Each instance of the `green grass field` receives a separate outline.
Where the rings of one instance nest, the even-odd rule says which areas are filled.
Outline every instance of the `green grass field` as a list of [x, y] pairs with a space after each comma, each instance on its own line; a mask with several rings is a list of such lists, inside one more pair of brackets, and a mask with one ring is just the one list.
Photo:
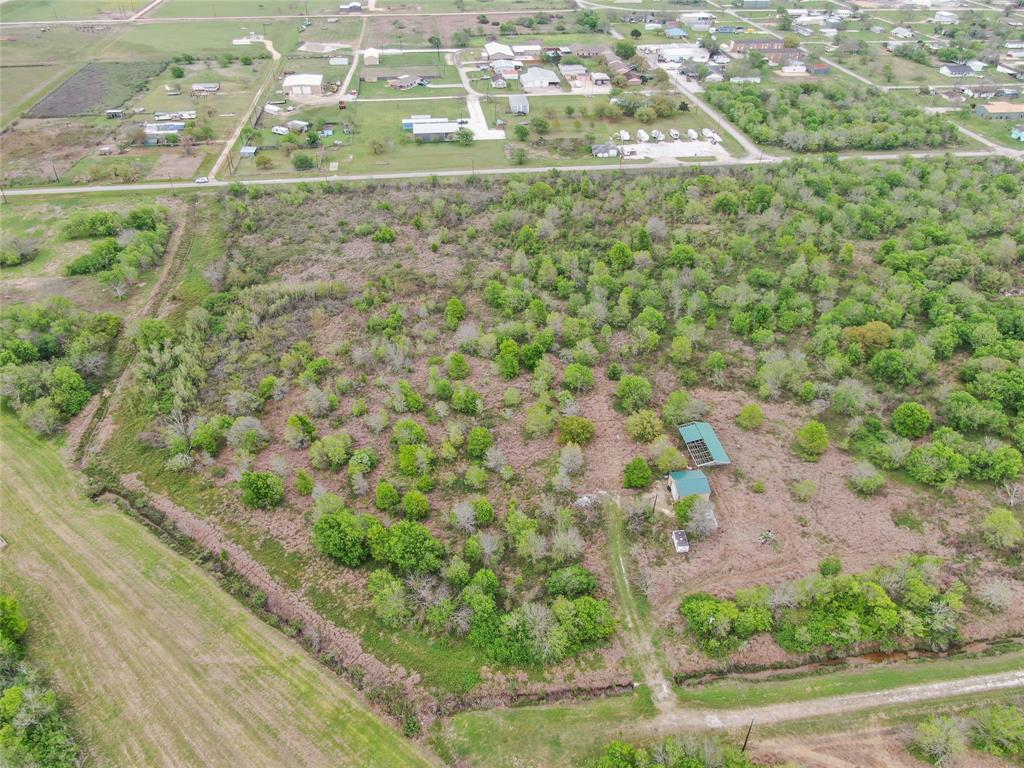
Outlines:
[[536, 706], [461, 713], [453, 717], [447, 725], [445, 740], [452, 752], [472, 766], [485, 766], [489, 768], [555, 768], [579, 764], [581, 758], [594, 752], [603, 744], [616, 738], [629, 739], [638, 722], [654, 716], [655, 712], [648, 690], [641, 688], [632, 694], [597, 700], [578, 706]]
[[10, 416], [3, 416], [3, 535], [9, 545], [0, 556], [4, 588], [13, 587], [29, 604], [33, 628], [28, 650], [35, 660], [54, 672], [59, 688], [71, 702], [74, 726], [87, 745], [92, 765], [203, 766], [272, 765], [286, 753], [291, 766], [427, 766], [430, 761], [371, 713], [348, 687], [284, 636], [255, 618], [216, 585], [208, 574], [171, 551], [143, 526], [108, 504], [95, 504], [82, 497], [77, 481], [63, 467], [54, 449], [33, 437]]
[[266, 16], [299, 15], [305, 13], [307, 6], [310, 13], [337, 12], [337, 3], [327, 3], [320, 0], [264, 0], [256, 2], [249, 0], [165, 0], [148, 15], [152, 18], [206, 17], [211, 18], [233, 16]]
[[[200, 22], [173, 22], [130, 25], [120, 33], [116, 39], [104, 52], [102, 58], [109, 60], [133, 60], [138, 59], [167, 60], [175, 55], [187, 53], [197, 58], [229, 53], [239, 56], [259, 53], [260, 49], [249, 46], [234, 46], [231, 41], [254, 31], [263, 34], [265, 29], [261, 23], [236, 20], [232, 21], [211, 19]], [[295, 48], [299, 37], [297, 24], [289, 21], [278, 21], [266, 24], [265, 35], [273, 41], [276, 49], [283, 54]]]
[[1024, 650], [1018, 649], [1006, 653], [988, 656], [975, 656], [963, 655], [942, 659], [869, 666], [861, 669], [847, 669], [842, 671], [786, 676], [759, 681], [731, 678], [696, 687], [676, 687], [678, 699], [685, 704], [715, 708], [727, 708], [739, 705], [758, 706], [848, 694], [863, 693], [905, 686], [952, 680], [975, 675], [993, 674], [1020, 669], [1024, 664]]
[[53, 21], [57, 20], [92, 19], [101, 20], [127, 18], [147, 6], [147, 0], [10, 0], [0, 7], [0, 21], [6, 22]]

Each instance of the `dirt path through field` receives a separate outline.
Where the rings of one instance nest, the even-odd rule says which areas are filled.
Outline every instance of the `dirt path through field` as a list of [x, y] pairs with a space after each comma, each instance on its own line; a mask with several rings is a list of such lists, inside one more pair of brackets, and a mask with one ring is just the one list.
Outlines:
[[287, 765], [321, 768], [344, 766], [425, 766], [433, 764], [416, 745], [398, 736], [365, 707], [355, 692], [279, 632], [258, 620], [219, 587], [204, 571], [167, 548], [151, 532], [109, 504], [95, 504], [85, 499], [54, 450], [32, 436], [10, 416], [0, 418], [3, 433], [2, 534], [9, 544], [0, 555], [3, 584], [25, 595], [32, 610], [31, 654], [55, 674], [60, 690], [68, 696], [76, 727], [90, 749], [93, 764], [154, 767]]
[[[94, 395], [86, 406], [67, 426], [67, 436], [62, 454], [69, 464], [87, 461], [87, 455], [100, 449], [111, 433], [113, 408], [131, 375], [131, 363], [134, 359], [133, 352], [120, 376], [100, 393]], [[169, 239], [160, 271], [146, 301], [123, 316], [125, 333], [138, 321], [147, 317], [157, 317], [168, 291], [170, 282], [178, 273], [190, 251], [196, 218], [195, 202], [179, 212], [179, 222]], [[102, 410], [102, 422], [96, 421]]]
[[822, 717], [837, 717], [853, 712], [895, 705], [903, 705], [932, 700], [1018, 688], [1024, 688], [1024, 670], [1007, 672], [864, 693], [852, 694], [757, 707], [716, 710], [689, 709], [679, 705], [651, 720], [637, 723], [636, 731], [652, 735], [664, 735], [692, 730], [743, 728], [753, 720], [757, 723], [764, 724]]

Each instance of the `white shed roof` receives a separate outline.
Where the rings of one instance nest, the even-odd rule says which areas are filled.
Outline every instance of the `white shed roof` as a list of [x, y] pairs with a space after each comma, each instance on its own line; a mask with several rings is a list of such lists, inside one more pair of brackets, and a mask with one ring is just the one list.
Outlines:
[[307, 86], [321, 87], [323, 82], [323, 74], [295, 74], [284, 77], [283, 87], [288, 88], [292, 87]]

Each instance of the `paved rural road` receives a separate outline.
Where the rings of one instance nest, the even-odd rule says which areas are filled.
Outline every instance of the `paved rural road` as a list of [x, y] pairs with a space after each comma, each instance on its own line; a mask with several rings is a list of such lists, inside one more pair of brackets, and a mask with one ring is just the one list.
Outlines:
[[[600, 164], [596, 165], [526, 166], [449, 170], [296, 177], [226, 181], [214, 180], [204, 184], [189, 182], [172, 182], [20, 188], [2, 190], [5, 197], [22, 197], [124, 192], [167, 191], [198, 191], [238, 183], [246, 185], [269, 186], [303, 183], [372, 181], [475, 176], [535, 174], [554, 171], [567, 172], [620, 170], [630, 172], [687, 168], [692, 167], [745, 166], [782, 163], [789, 158], [767, 156], [734, 158], [689, 163], [673, 161], [641, 164]], [[839, 155], [840, 160], [898, 161], [909, 156], [918, 159], [949, 156], [973, 158], [990, 157], [997, 154], [1018, 159], [1024, 159], [1024, 152], [1001, 147], [999, 151], [987, 150], [944, 151], [940, 150], [901, 153], [853, 154]]]
[[893, 705], [902, 705], [938, 699], [1024, 687], [1024, 670], [979, 676], [948, 681], [903, 687], [868, 693], [852, 694], [758, 707], [716, 710], [687, 708], [679, 706], [649, 721], [636, 723], [636, 730], [654, 733], [675, 733], [685, 730], [698, 730], [743, 727], [753, 720], [760, 724], [772, 723], [820, 717], [834, 717], [853, 712]]

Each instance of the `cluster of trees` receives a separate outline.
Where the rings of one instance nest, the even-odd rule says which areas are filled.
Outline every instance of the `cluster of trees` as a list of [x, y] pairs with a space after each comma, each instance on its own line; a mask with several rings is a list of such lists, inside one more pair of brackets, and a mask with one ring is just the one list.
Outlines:
[[67, 299], [56, 297], [46, 303], [37, 305], [9, 305], [0, 310], [0, 402], [17, 413], [24, 423], [39, 434], [51, 434], [82, 409], [107, 376], [110, 353], [121, 328], [121, 319], [109, 313], [93, 314], [76, 310]]
[[695, 642], [709, 655], [720, 656], [733, 652], [747, 639], [761, 632], [772, 632], [781, 647], [795, 653], [827, 652], [840, 653], [858, 645], [873, 645], [889, 650], [904, 644], [923, 644], [933, 649], [945, 649], [957, 641], [966, 588], [958, 580], [946, 587], [940, 577], [940, 560], [926, 556], [912, 556], [894, 567], [881, 566], [864, 574], [842, 575], [838, 558], [832, 557], [821, 562], [820, 573], [796, 582], [786, 582], [773, 590], [765, 586], [738, 591], [733, 599], [719, 598], [706, 593], [696, 593], [683, 599], [679, 609]]
[[[977, 476], [994, 481], [1012, 474], [1013, 438], [1020, 431], [1015, 362], [1024, 337], [1012, 299], [1000, 295], [1020, 258], [1022, 169], [999, 160], [904, 160], [894, 166], [829, 160], [791, 161], [781, 172], [756, 168], [719, 175], [657, 175], [599, 182], [586, 175], [512, 181], [496, 189], [475, 186], [400, 191], [353, 222], [338, 220], [335, 183], [282, 190], [232, 188], [222, 201], [227, 235], [223, 258], [206, 270], [216, 290], [175, 329], [154, 323], [140, 333], [139, 402], [161, 416], [174, 456], [214, 455], [222, 444], [234, 450], [242, 492], [252, 485], [250, 501], [273, 505], [288, 481], [305, 499], [336, 489], [349, 512], [331, 518], [354, 546], [357, 567], [375, 563], [373, 599], [381, 619], [428, 628], [426, 608], [451, 605], [456, 637], [473, 611], [491, 615], [485, 599], [456, 586], [445, 576], [457, 556], [471, 576], [487, 569], [503, 586], [495, 600], [496, 624], [520, 627], [528, 607], [539, 601], [554, 611], [555, 601], [540, 585], [554, 571], [577, 564], [583, 549], [580, 523], [572, 507], [597, 432], [588, 404], [597, 388], [614, 406], [636, 448], [627, 484], [638, 487], [683, 463], [673, 425], [698, 417], [704, 406], [685, 389], [698, 384], [750, 389], [766, 400], [793, 399], [822, 415], [794, 435], [794, 448], [810, 461], [833, 441], [867, 460], [850, 485], [864, 495], [877, 492], [883, 477], [868, 437], [874, 427], [894, 460], [931, 466], [927, 446], [950, 440], [949, 429], [986, 452], [977, 456]], [[273, 285], [273, 274], [335, 258], [338, 242], [360, 239], [381, 261], [356, 294], [335, 283], [302, 286]], [[426, 555], [439, 553], [440, 569], [402, 569], [385, 552], [371, 549], [376, 530], [427, 531]], [[430, 249], [466, 255], [461, 267], [441, 281], [399, 258], [410, 237], [429, 237]], [[323, 351], [296, 341], [313, 325], [337, 318], [356, 330]], [[283, 435], [271, 435], [259, 420], [298, 387]], [[282, 441], [300, 468], [275, 455], [260, 462], [270, 466], [280, 483], [252, 471], [252, 456]], [[512, 464], [508, 441], [522, 439], [533, 453], [551, 437], [543, 460]], [[322, 227], [287, 231], [297, 206], [325, 212]], [[713, 527], [713, 511], [694, 504], [678, 512], [688, 526]], [[940, 386], [939, 370], [959, 369], [959, 389], [975, 400]], [[741, 426], [756, 430], [764, 417], [756, 406], [741, 414]], [[540, 609], [528, 608], [537, 626], [560, 627]], [[281, 232], [274, 249], [258, 247], [260, 233]]]
[[[438, 635], [462, 638], [500, 663], [517, 665], [547, 663], [570, 657], [609, 638], [615, 626], [608, 602], [591, 596], [597, 585], [596, 577], [577, 563], [552, 570], [546, 580], [545, 599], [513, 605], [492, 567], [502, 559], [503, 540], [483, 530], [466, 540], [461, 551], [452, 552], [422, 524], [405, 518], [385, 527], [374, 515], [356, 513], [336, 495], [327, 493], [317, 498], [313, 542], [319, 551], [351, 569], [372, 562], [379, 567], [370, 574], [368, 584], [375, 616], [388, 628], [412, 627]], [[485, 500], [479, 499], [464, 512], [453, 509], [452, 522], [464, 530], [490, 524], [494, 512]], [[536, 520], [514, 510], [506, 519], [505, 531], [519, 553], [522, 541], [537, 533]], [[384, 500], [390, 506], [397, 497]], [[382, 494], [378, 485], [378, 503]]]
[[[144, 206], [133, 209], [123, 215], [106, 211], [81, 212], [74, 214], [65, 225], [65, 236], [71, 239], [98, 238], [91, 245], [88, 251], [70, 262], [65, 269], [70, 276], [94, 274], [120, 298], [126, 294], [131, 283], [137, 279], [140, 272], [150, 269], [163, 259], [170, 232], [166, 223], [166, 211], [160, 207]], [[134, 234], [123, 244], [123, 235], [126, 230], [132, 230]]]
[[29, 625], [18, 600], [10, 595], [0, 593], [0, 761], [12, 768], [33, 768], [40, 765], [49, 768], [74, 768], [79, 765], [80, 754], [69, 723], [63, 713], [55, 691], [42, 673], [24, 660], [25, 650], [24, 644]]
[[722, 84], [708, 85], [708, 100], [757, 143], [779, 146], [798, 152], [816, 152], [850, 150], [868, 150], [879, 151], [903, 148], [956, 146], [960, 141], [956, 127], [941, 116], [928, 114], [912, 105], [903, 103], [896, 97], [869, 86], [846, 83], [789, 85], [769, 91], [754, 85]]
[[909, 749], [918, 756], [936, 765], [950, 764], [963, 758], [969, 750], [975, 750], [1001, 758], [1019, 761], [1024, 752], [1024, 702], [1019, 701], [1001, 705], [982, 706], [968, 711], [962, 715], [946, 715], [930, 717], [916, 726]]

